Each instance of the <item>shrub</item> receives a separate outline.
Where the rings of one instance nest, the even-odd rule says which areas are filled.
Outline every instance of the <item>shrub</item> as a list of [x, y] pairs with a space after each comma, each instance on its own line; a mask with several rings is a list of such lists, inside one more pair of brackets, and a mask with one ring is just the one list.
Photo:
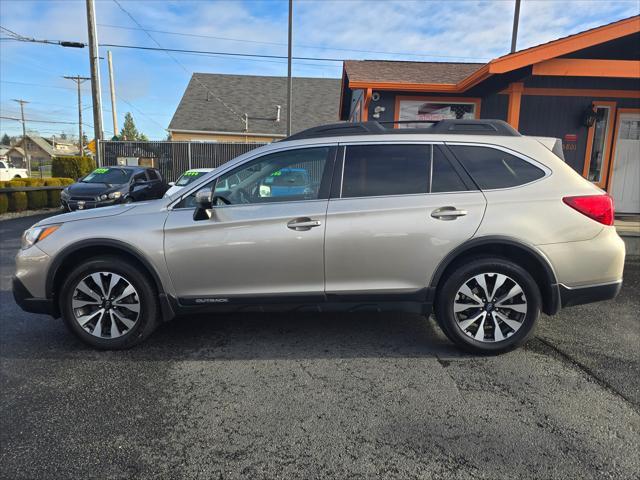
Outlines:
[[67, 156], [63, 157], [53, 157], [52, 162], [52, 177], [63, 177], [77, 179], [91, 172], [95, 167], [95, 163], [93, 159], [89, 157], [73, 156]]
[[[39, 191], [37, 190], [26, 192], [28, 200], [28, 208], [32, 210], [41, 209], [47, 206], [48, 199], [47, 195], [47, 191], [43, 190]], [[29, 179], [31, 181], [27, 182], [27, 187], [39, 187], [44, 186], [44, 181], [39, 179]]]
[[[60, 190], [46, 190], [47, 198], [47, 205], [51, 208], [58, 207], [61, 205], [60, 196]], [[62, 179], [54, 178], [45, 179], [44, 186], [62, 186]]]
[[28, 205], [28, 200], [26, 192], [12, 192], [9, 197], [9, 211], [16, 212], [20, 212], [26, 210]]
[[19, 181], [22, 182], [27, 186], [29, 187], [34, 186], [38, 186], [42, 185], [42, 183], [43, 179], [30, 177], [31, 178], [23, 178], [15, 181]]
[[3, 193], [0, 193], [0, 214], [5, 214], [8, 210], [9, 204], [9, 200], [7, 194]]
[[[9, 211], [22, 211], [26, 209], [39, 209], [49, 207], [54, 208], [60, 206], [60, 190], [36, 190], [25, 192], [16, 192], [0, 194], [0, 214]], [[75, 180], [68, 178], [47, 178], [43, 179], [35, 178], [24, 179], [5, 181], [0, 181], [0, 188], [34, 187], [47, 186], [65, 186], [75, 183]]]

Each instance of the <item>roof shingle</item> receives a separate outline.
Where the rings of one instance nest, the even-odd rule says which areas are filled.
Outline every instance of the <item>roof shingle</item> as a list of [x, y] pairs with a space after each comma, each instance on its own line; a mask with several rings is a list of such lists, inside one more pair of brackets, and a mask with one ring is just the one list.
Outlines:
[[[181, 130], [219, 132], [245, 132], [245, 125], [242, 116], [246, 113], [249, 117], [247, 133], [260, 134], [286, 135], [287, 118], [286, 113], [287, 78], [283, 77], [255, 76], [194, 73], [170, 123], [168, 130]], [[315, 126], [337, 121], [340, 90], [340, 79], [309, 78], [295, 77], [292, 79], [293, 97], [292, 133]], [[277, 105], [281, 106], [280, 122], [275, 121]], [[217, 97], [237, 113], [227, 108]]]
[[396, 61], [362, 60], [356, 61], [351, 60], [343, 62], [349, 81], [370, 82], [414, 83], [431, 84], [456, 84], [485, 64], [479, 63], [430, 62]]

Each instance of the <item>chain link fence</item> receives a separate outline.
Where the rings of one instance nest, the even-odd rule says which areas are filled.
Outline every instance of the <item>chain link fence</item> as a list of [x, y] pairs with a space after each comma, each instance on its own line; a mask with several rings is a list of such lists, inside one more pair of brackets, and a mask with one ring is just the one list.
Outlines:
[[194, 168], [215, 168], [236, 157], [258, 147], [265, 145], [265, 143], [235, 143], [201, 142], [153, 141], [146, 142], [124, 141], [104, 141], [100, 144], [101, 158], [104, 166], [126, 165], [139, 165], [152, 166], [159, 169], [166, 182], [175, 181], [185, 171]]

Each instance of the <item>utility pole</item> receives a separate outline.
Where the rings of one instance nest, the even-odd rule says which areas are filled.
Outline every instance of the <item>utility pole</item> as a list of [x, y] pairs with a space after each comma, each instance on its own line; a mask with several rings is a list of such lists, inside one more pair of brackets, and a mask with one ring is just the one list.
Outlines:
[[288, 65], [287, 88], [287, 136], [291, 135], [292, 125], [292, 31], [293, 9], [293, 0], [289, 0], [288, 30]]
[[86, 0], [89, 51], [93, 108], [94, 132], [96, 143], [96, 165], [101, 167], [102, 163], [100, 148], [100, 142], [103, 138], [101, 95], [100, 73], [99, 58], [97, 35], [97, 27], [95, 15], [95, 7], [94, 0]]
[[[30, 103], [26, 101], [21, 99], [14, 99], [14, 101], [20, 104], [21, 112], [21, 118], [23, 134], [23, 138], [22, 145], [24, 152], [26, 162], [27, 166], [27, 170], [29, 177], [31, 174], [31, 167], [30, 156], [28, 152], [25, 121], [24, 114], [24, 104]], [[40, 176], [42, 173], [40, 170]]]
[[510, 52], [513, 53], [516, 51], [516, 47], [518, 30], [519, 22], [520, 6], [521, 0], [515, 0], [515, 6], [513, 26], [512, 33], [511, 48]]
[[114, 135], [118, 135], [118, 133], [116, 102], [115, 87], [114, 80], [112, 59], [112, 55], [111, 51], [107, 51], [108, 66], [110, 86], [111, 105], [113, 125], [113, 129]]
[[63, 78], [67, 79], [72, 80], [77, 83], [78, 107], [78, 118], [79, 134], [79, 138], [80, 156], [84, 156], [83, 134], [82, 125], [82, 111], [81, 88], [81, 84], [85, 81], [92, 79], [89, 77], [82, 77], [78, 75], [76, 76], [64, 76]]

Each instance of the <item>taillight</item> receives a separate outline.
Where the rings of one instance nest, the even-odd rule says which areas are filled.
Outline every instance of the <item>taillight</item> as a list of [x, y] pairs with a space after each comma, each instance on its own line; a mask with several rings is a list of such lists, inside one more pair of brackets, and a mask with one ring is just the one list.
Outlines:
[[607, 194], [602, 195], [576, 196], [563, 197], [563, 202], [584, 215], [605, 225], [610, 226], [614, 224], [614, 205], [612, 197]]

